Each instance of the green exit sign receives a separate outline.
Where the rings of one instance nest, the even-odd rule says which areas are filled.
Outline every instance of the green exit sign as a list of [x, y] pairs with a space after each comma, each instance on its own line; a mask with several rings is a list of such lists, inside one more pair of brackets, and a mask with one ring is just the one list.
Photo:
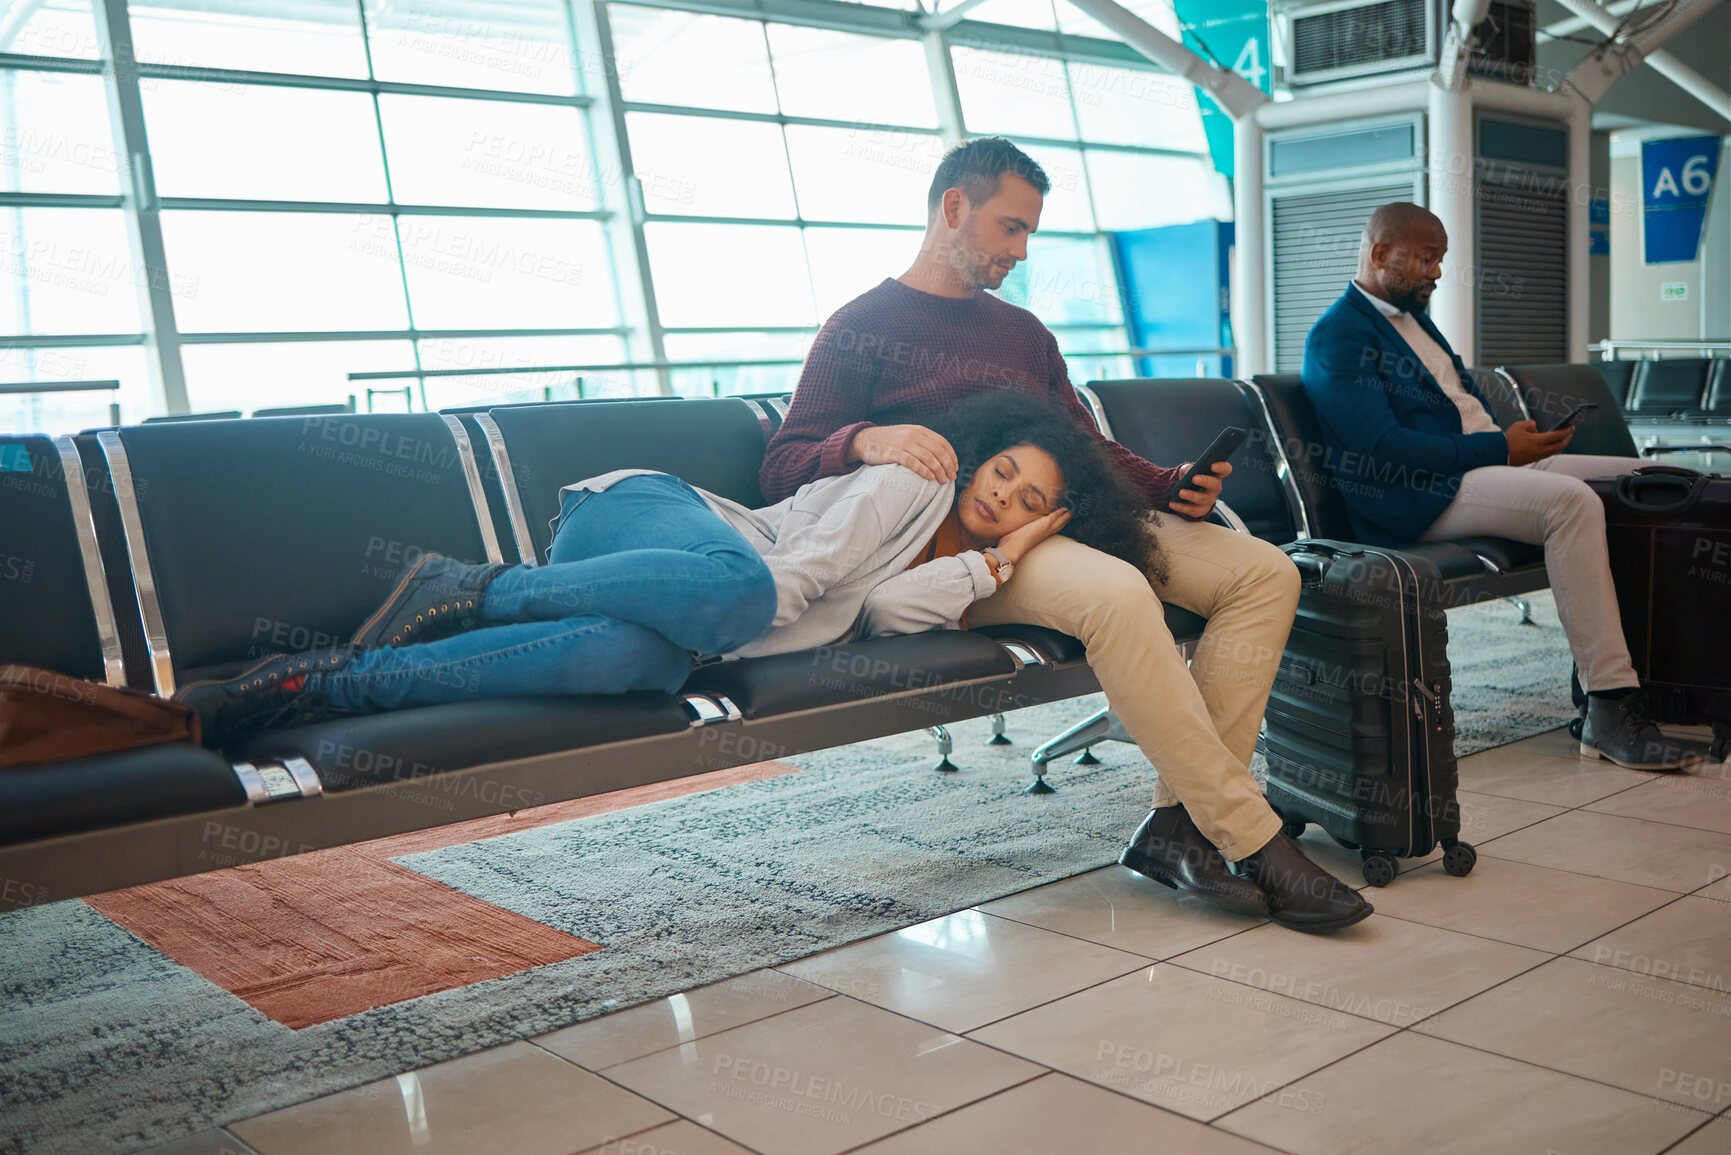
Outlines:
[[1666, 301], [1682, 301], [1688, 299], [1688, 286], [1686, 282], [1668, 282], [1660, 284], [1660, 299]]

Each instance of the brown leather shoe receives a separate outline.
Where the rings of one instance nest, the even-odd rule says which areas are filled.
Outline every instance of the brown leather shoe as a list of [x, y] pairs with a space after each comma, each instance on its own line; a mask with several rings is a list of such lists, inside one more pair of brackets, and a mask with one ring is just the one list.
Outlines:
[[1372, 913], [1374, 908], [1355, 891], [1306, 857], [1293, 838], [1278, 832], [1263, 848], [1230, 866], [1234, 873], [1256, 883], [1266, 894], [1271, 915], [1276, 923], [1301, 931], [1317, 933], [1341, 929], [1361, 921]]
[[1221, 909], [1267, 917], [1270, 911], [1267, 896], [1255, 882], [1234, 875], [1216, 848], [1205, 838], [1182, 805], [1153, 809], [1120, 856], [1120, 863], [1166, 886], [1193, 895]]

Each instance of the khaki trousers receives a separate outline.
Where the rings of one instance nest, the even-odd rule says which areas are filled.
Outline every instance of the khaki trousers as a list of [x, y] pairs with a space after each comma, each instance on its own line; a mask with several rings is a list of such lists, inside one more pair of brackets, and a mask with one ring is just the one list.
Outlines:
[[1639, 680], [1627, 649], [1609, 563], [1603, 502], [1584, 479], [1625, 475], [1648, 462], [1638, 458], [1559, 454], [1521, 467], [1487, 466], [1465, 472], [1456, 497], [1424, 534], [1424, 541], [1487, 534], [1542, 546], [1558, 615], [1584, 687], [1588, 692], [1638, 686]]
[[[1297, 569], [1278, 547], [1217, 525], [1165, 515], [1154, 525], [1165, 572], [1144, 574], [1131, 565], [1062, 536], [1050, 538], [1023, 557], [1010, 583], [969, 609], [969, 624], [1022, 623], [1046, 626], [1078, 637], [1115, 713], [1158, 772], [1154, 806], [1182, 803], [1205, 836], [1231, 861], [1260, 850], [1281, 827], [1248, 769], [1271, 685], [1295, 615], [1301, 583]], [[1162, 600], [1207, 618], [1207, 627], [1187, 669], [1165, 624]]]

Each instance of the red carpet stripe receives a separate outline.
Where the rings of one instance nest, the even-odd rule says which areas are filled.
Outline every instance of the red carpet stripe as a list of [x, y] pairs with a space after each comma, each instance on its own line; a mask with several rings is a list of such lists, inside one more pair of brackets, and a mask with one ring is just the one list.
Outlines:
[[388, 861], [394, 857], [468, 842], [796, 771], [795, 766], [762, 763], [290, 857], [89, 897], [88, 905], [169, 957], [238, 996], [274, 1020], [294, 1029], [342, 1018], [361, 1011], [591, 953], [603, 945], [574, 937], [450, 888]]

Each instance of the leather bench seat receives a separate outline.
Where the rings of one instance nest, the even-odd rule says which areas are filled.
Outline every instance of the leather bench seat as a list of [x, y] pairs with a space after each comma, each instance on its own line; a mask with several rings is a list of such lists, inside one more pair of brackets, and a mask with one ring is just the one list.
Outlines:
[[153, 746], [77, 759], [0, 771], [0, 844], [31, 841], [48, 837], [242, 805], [247, 795], [229, 762], [216, 752], [184, 744]]
[[[974, 632], [996, 639], [1020, 641], [1031, 646], [1050, 662], [1061, 663], [1081, 662], [1086, 659], [1085, 647], [1080, 640], [1070, 635], [1044, 627], [1015, 624], [982, 626]], [[1174, 639], [1180, 641], [1192, 640], [1200, 637], [1206, 624], [1206, 619], [1174, 605], [1163, 603], [1166, 624]]]
[[1544, 565], [1545, 557], [1542, 545], [1536, 545], [1490, 536], [1473, 536], [1453, 539], [1453, 543], [1489, 560], [1502, 572]]
[[1044, 627], [1020, 624], [1001, 624], [980, 627], [972, 632], [1000, 641], [1016, 641], [1030, 647], [1048, 662], [1066, 664], [1085, 660], [1085, 648], [1080, 640], [1068, 634]]
[[1465, 580], [1484, 576], [1489, 572], [1475, 552], [1457, 541], [1433, 541], [1406, 544], [1394, 548], [1397, 552], [1425, 559], [1435, 565], [1444, 582]]
[[690, 718], [681, 700], [671, 695], [648, 692], [617, 695], [573, 697], [563, 696], [486, 699], [335, 719], [253, 737], [229, 751], [238, 760], [260, 762], [302, 757], [316, 770], [327, 792], [412, 779], [494, 763], [687, 730]]
[[696, 670], [685, 686], [685, 691], [725, 694], [748, 720], [866, 700], [891, 694], [932, 689], [953, 682], [1012, 675], [1018, 667], [1005, 649], [989, 638], [971, 631], [945, 631], [844, 643], [791, 653], [721, 662]]

